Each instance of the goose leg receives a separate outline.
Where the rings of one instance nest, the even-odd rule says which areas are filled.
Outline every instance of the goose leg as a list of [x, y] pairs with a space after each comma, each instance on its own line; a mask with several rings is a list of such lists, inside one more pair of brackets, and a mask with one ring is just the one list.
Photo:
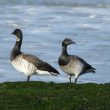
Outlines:
[[31, 76], [27, 76], [27, 82], [29, 82]]
[[71, 84], [71, 75], [69, 78]]
[[75, 78], [75, 85], [77, 81], [77, 78]]

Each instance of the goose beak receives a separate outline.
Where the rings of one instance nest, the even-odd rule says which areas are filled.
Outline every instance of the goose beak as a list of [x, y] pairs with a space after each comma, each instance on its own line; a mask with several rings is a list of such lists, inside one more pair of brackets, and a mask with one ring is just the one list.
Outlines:
[[14, 32], [10, 33], [13, 34], [14, 34]]
[[77, 44], [73, 41], [71, 41], [71, 44]]

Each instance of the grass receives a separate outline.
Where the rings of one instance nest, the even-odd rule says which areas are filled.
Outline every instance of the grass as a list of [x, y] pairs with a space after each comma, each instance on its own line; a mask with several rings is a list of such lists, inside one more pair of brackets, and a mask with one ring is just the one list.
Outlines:
[[0, 110], [110, 110], [110, 83], [106, 84], [95, 84], [91, 83], [85, 84], [74, 84], [64, 83], [58, 84], [50, 82], [51, 83], [39, 82], [8, 82], [0, 84]]

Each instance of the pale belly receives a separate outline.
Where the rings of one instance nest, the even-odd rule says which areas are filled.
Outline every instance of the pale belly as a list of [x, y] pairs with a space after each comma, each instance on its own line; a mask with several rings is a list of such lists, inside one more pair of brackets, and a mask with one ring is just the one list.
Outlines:
[[11, 63], [15, 69], [19, 71], [20, 72], [24, 73], [26, 75], [31, 75], [36, 73], [37, 69], [32, 63], [30, 63], [24, 59], [21, 58], [23, 57], [18, 57], [20, 58], [17, 58], [11, 62]]
[[64, 66], [60, 66], [60, 68], [61, 68], [63, 72], [68, 73], [66, 74], [77, 76], [81, 74], [79, 73], [81, 73], [83, 68], [83, 64], [79, 61], [73, 62], [71, 61], [68, 65]]

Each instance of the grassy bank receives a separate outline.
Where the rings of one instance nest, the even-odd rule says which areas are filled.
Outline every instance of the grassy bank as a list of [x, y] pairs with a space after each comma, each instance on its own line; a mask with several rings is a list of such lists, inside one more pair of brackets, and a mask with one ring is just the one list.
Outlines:
[[66, 83], [60, 84], [51, 83], [39, 82], [15, 82], [11, 83], [4, 83], [0, 84], [0, 110], [110, 110], [110, 83], [108, 84], [70, 84]]

